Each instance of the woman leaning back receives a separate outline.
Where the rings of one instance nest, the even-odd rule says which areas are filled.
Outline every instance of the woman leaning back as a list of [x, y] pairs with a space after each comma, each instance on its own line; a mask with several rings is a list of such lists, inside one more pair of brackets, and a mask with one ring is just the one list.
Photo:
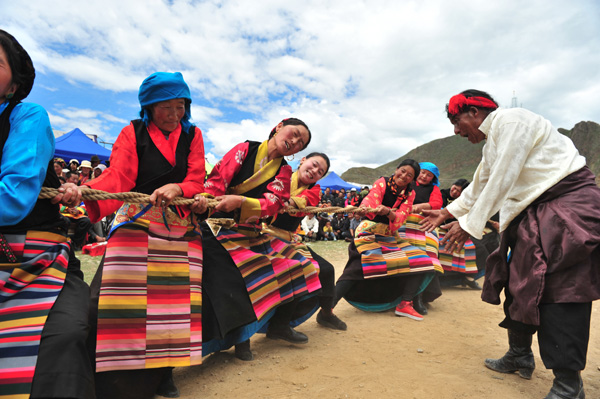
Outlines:
[[[81, 193], [73, 183], [61, 185], [53, 167], [54, 137], [46, 111], [40, 105], [20, 102], [30, 93], [35, 77], [35, 70], [28, 54], [12, 35], [0, 29], [0, 199], [0, 330], [0, 395], [23, 398], [60, 397], [67, 398], [94, 398], [93, 373], [85, 346], [88, 329], [87, 320], [88, 314], [89, 288], [83, 280], [80, 265], [67, 238], [66, 227], [60, 215], [57, 201], [71, 207], [81, 202]], [[61, 194], [53, 199], [37, 199], [42, 187], [58, 188]]]
[[[214, 167], [205, 185], [205, 195], [213, 196], [220, 201], [202, 227], [204, 252], [203, 289], [203, 343], [204, 355], [236, 345], [236, 356], [243, 360], [252, 360], [249, 338], [263, 327], [274, 313], [275, 308], [296, 298], [320, 289], [317, 270], [309, 260], [301, 256], [291, 260], [288, 251], [295, 251], [291, 245], [261, 232], [261, 219], [276, 215], [290, 198], [290, 180], [292, 172], [283, 157], [292, 155], [306, 148], [311, 138], [310, 131], [304, 122], [294, 117], [282, 121], [270, 132], [269, 139], [263, 142], [247, 141], [232, 148]], [[223, 219], [229, 219], [229, 224], [223, 225]]]
[[413, 246], [406, 240], [399, 237], [398, 230], [406, 220], [413, 205], [415, 193], [411, 184], [420, 171], [419, 165], [415, 160], [407, 159], [401, 162], [392, 176], [378, 179], [369, 193], [361, 203], [360, 208], [372, 208], [376, 210], [365, 215], [370, 220], [363, 220], [356, 230], [354, 240], [349, 246], [349, 259], [342, 275], [336, 284], [336, 300], [344, 298], [353, 305], [366, 311], [383, 311], [396, 307], [395, 315], [408, 317], [415, 320], [423, 320], [422, 316], [414, 310], [412, 302], [433, 277], [436, 271], [441, 272], [441, 267], [433, 262], [429, 255], [423, 250]]
[[[202, 274], [202, 244], [194, 215], [187, 206], [170, 206], [175, 197], [190, 198], [202, 191], [205, 175], [204, 150], [202, 132], [190, 122], [191, 95], [181, 73], [156, 72], [145, 79], [139, 89], [140, 119], [134, 120], [122, 130], [113, 147], [109, 167], [97, 178], [85, 183], [91, 188], [112, 192], [134, 191], [149, 194], [151, 205], [124, 203], [115, 200], [85, 201], [90, 218], [94, 222], [116, 211], [105, 256], [92, 283], [92, 303], [90, 324], [97, 324], [96, 342], [90, 344], [96, 355], [96, 390], [98, 398], [150, 398], [156, 393], [172, 397], [177, 395], [171, 372], [173, 367], [196, 365], [202, 362], [201, 290]], [[198, 197], [196, 209], [206, 208], [206, 199]]]
[[[442, 196], [439, 187], [439, 181], [440, 173], [438, 168], [434, 163], [428, 162], [419, 162], [420, 172], [416, 178], [414, 187], [415, 195], [412, 209], [405, 223], [399, 231], [400, 236], [408, 241], [414, 246], [426, 250], [434, 263], [439, 263], [439, 241], [437, 232], [427, 233], [421, 230], [418, 224], [424, 218], [421, 214], [422, 210], [440, 209], [442, 205]], [[437, 273], [428, 286], [418, 295], [413, 300], [413, 307], [420, 315], [427, 315], [428, 311], [425, 303], [431, 302], [442, 295], [439, 280]]]
[[[347, 330], [346, 324], [333, 313], [335, 293], [335, 271], [333, 265], [315, 252], [295, 237], [295, 233], [303, 218], [303, 214], [280, 213], [264, 231], [290, 242], [294, 242], [297, 250], [313, 261], [317, 263], [319, 270], [319, 278], [322, 288], [321, 292], [317, 296], [320, 309], [316, 319], [319, 324], [326, 327], [339, 330]], [[327, 155], [323, 153], [314, 152], [301, 159], [298, 169], [293, 173], [291, 181], [291, 196], [288, 206], [301, 210], [308, 206], [314, 207], [318, 205], [321, 188], [316, 182], [326, 174], [330, 166], [330, 161]], [[299, 319], [300, 314], [304, 320], [311, 316], [318, 307], [312, 307], [309, 312], [303, 312], [298, 306], [297, 300], [278, 308], [271, 322], [280, 321], [281, 326], [275, 330], [284, 331], [283, 323]], [[293, 335], [288, 326], [288, 333], [292, 342], [299, 339], [305, 342], [309, 339], [303, 334], [296, 331]], [[308, 306], [304, 305], [304, 309], [308, 310]], [[286, 305], [291, 308], [285, 309]]]

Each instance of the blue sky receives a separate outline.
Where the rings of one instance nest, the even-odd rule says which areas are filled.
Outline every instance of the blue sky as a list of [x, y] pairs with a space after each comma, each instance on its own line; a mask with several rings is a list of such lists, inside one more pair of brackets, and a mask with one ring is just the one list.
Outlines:
[[37, 69], [37, 79], [29, 99], [46, 107], [55, 130], [68, 131], [77, 128], [112, 143], [123, 126], [138, 115], [137, 89], [145, 77], [156, 71], [181, 71], [193, 91], [192, 117], [204, 134], [207, 157], [213, 163], [240, 140], [264, 140], [273, 126], [285, 117], [294, 116], [306, 121], [315, 135], [307, 152], [318, 151], [330, 154], [333, 170], [340, 174], [352, 166], [375, 167], [399, 157], [419, 145], [453, 133], [443, 111], [449, 97], [469, 87], [488, 91], [504, 106], [509, 106], [515, 91], [521, 105], [545, 116], [557, 127], [571, 128], [581, 120], [600, 121], [600, 7], [597, 1], [494, 1], [473, 3], [465, 1], [273, 1], [118, 1], [86, 2], [29, 0], [25, 2], [0, 2], [1, 27], [14, 35], [29, 52]]

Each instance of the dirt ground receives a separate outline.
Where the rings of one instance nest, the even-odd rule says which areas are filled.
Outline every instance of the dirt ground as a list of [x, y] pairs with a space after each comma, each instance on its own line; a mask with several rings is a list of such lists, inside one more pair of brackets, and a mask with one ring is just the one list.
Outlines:
[[[544, 398], [552, 384], [552, 373], [544, 368], [540, 358], [535, 335], [533, 348], [537, 367], [531, 380], [525, 380], [514, 374], [499, 374], [485, 368], [482, 361], [487, 357], [501, 357], [507, 349], [506, 331], [497, 326], [503, 315], [501, 307], [482, 303], [479, 292], [466, 288], [446, 288], [442, 297], [433, 302], [425, 319], [419, 322], [395, 316], [393, 312], [367, 313], [354, 308], [344, 301], [337, 306], [336, 312], [348, 325], [348, 330], [344, 332], [329, 330], [318, 325], [314, 317], [297, 328], [310, 337], [307, 345], [294, 345], [268, 339], [261, 333], [251, 339], [255, 361], [244, 362], [234, 358], [233, 349], [207, 356], [201, 366], [175, 369], [174, 376], [183, 398], [415, 398]], [[592, 327], [587, 367], [582, 374], [587, 398], [600, 398], [600, 317], [595, 303], [592, 319]], [[314, 249], [336, 266], [336, 276], [340, 275], [346, 260], [346, 245], [342, 243], [316, 243]]]

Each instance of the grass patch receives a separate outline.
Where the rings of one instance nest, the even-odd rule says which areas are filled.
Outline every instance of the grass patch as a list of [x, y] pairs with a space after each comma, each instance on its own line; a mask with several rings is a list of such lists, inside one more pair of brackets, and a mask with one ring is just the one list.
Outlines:
[[[347, 259], [347, 250], [349, 243], [342, 240], [336, 241], [320, 241], [307, 243], [313, 250], [326, 259], [333, 260]], [[76, 257], [81, 261], [81, 269], [84, 274], [84, 280], [89, 284], [90, 284], [95, 274], [101, 260], [102, 256], [93, 257], [88, 255], [83, 255], [81, 251], [75, 251]]]
[[321, 256], [330, 261], [333, 260], [347, 259], [348, 255], [347, 250], [349, 243], [343, 240], [336, 241], [319, 241], [307, 243], [311, 248]]
[[76, 251], [75, 253], [77, 258], [81, 261], [81, 269], [84, 274], [84, 279], [86, 283], [90, 284], [95, 274], [101, 260], [103, 256], [98, 256], [94, 257], [87, 255], [83, 255], [81, 251]]

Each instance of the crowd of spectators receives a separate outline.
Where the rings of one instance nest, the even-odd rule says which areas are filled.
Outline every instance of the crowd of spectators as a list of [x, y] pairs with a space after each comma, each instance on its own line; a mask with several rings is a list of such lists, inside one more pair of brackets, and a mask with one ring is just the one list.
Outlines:
[[[92, 224], [88, 216], [83, 202], [80, 206], [72, 207], [61, 206], [60, 212], [71, 227], [69, 229], [69, 235], [76, 250], [81, 250], [83, 246], [89, 243], [97, 243], [106, 241], [106, 223], [100, 222]], [[83, 160], [71, 159], [68, 164], [61, 158], [54, 158], [54, 170], [62, 183], [68, 182], [80, 185], [101, 175], [108, 165], [102, 163], [97, 155], [93, 155], [90, 160]]]
[[80, 161], [76, 159], [71, 159], [68, 164], [61, 158], [54, 158], [54, 170], [62, 183], [69, 182], [80, 185], [101, 175], [104, 170], [108, 167], [108, 160], [106, 164], [102, 163], [97, 155], [93, 155], [90, 160], [84, 160]]
[[[316, 214], [308, 214], [303, 220], [297, 233], [302, 236], [305, 241], [333, 241], [342, 240], [350, 242], [354, 236], [354, 232], [361, 219], [360, 215], [351, 212], [343, 213], [336, 213], [323, 211]], [[351, 206], [358, 207], [364, 198], [369, 192], [369, 187], [365, 186], [359, 191], [354, 188], [348, 191], [344, 189], [338, 190], [332, 190], [328, 188], [321, 192], [321, 199], [319, 203], [319, 207], [324, 208], [338, 207], [343, 208]]]

